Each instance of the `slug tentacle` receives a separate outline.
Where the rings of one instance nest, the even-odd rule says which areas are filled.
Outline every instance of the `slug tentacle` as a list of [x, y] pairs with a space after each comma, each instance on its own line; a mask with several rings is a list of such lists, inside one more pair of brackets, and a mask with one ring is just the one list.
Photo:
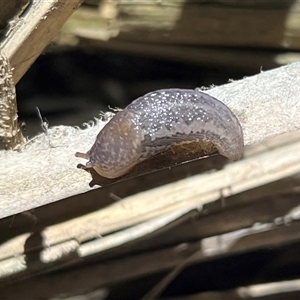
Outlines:
[[237, 160], [241, 158], [244, 144], [242, 128], [237, 118], [224, 103], [206, 94], [196, 90], [182, 89], [166, 89], [149, 93], [135, 100], [122, 111], [118, 112], [99, 133], [93, 146], [86, 155], [89, 159], [88, 167], [93, 167], [101, 175], [108, 178], [117, 178], [127, 173], [137, 164], [169, 149], [181, 152], [188, 151], [210, 153], [216, 150], [222, 155], [232, 160]]

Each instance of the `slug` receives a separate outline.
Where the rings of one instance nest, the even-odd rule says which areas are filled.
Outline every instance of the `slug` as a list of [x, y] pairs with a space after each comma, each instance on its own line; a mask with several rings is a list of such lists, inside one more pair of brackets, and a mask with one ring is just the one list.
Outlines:
[[233, 161], [241, 158], [243, 151], [244, 144], [242, 128], [237, 118], [225, 104], [211, 96], [197, 90], [187, 89], [177, 89], [164, 89], [151, 92], [135, 100], [123, 110], [118, 112], [104, 127], [97, 136], [95, 143], [87, 153], [75, 153], [76, 157], [88, 159], [87, 168], [93, 167], [97, 173], [106, 178], [115, 178], [123, 176], [139, 163], [161, 153], [171, 149], [172, 153], [179, 152], [195, 151], [209, 154], [217, 151], [222, 155]]

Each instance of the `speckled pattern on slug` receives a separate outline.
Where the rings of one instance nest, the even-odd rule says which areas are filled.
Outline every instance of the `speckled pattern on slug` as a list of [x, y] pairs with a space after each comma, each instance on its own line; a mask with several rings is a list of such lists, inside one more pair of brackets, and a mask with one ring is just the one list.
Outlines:
[[[241, 158], [243, 150], [243, 133], [239, 121], [226, 105], [220, 101], [206, 94], [196, 90], [184, 89], [166, 89], [149, 93], [135, 100], [126, 108], [134, 111], [139, 114], [138, 125], [141, 129], [144, 137], [143, 149], [143, 157], [147, 158], [148, 155], [154, 155], [167, 149], [170, 145], [187, 141], [195, 141], [196, 138], [214, 143], [220, 154], [232, 160], [237, 160]], [[145, 151], [150, 152], [145, 154]]]
[[220, 101], [200, 91], [187, 89], [165, 89], [149, 93], [135, 100], [122, 111], [117, 113], [98, 135], [94, 145], [86, 155], [89, 160], [88, 167], [94, 167], [97, 172], [104, 177], [113, 178], [119, 177], [127, 173], [138, 163], [166, 150], [183, 143], [213, 144], [220, 154], [232, 160], [237, 160], [241, 158], [244, 144], [242, 129], [238, 120], [228, 107]]

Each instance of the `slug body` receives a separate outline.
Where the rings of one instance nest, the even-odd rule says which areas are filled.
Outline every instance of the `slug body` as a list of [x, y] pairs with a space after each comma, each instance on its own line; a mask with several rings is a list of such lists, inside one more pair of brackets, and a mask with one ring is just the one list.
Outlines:
[[[187, 89], [166, 89], [151, 92], [135, 100], [123, 110], [117, 113], [105, 126], [99, 133], [93, 146], [86, 154], [77, 153], [76, 156], [89, 159], [86, 167], [92, 167], [102, 176], [109, 178], [117, 178], [127, 173], [136, 165], [142, 161], [150, 158], [171, 148], [182, 151], [197, 151], [205, 145], [212, 145], [211, 149], [217, 150], [220, 154], [232, 160], [237, 160], [241, 158], [244, 144], [242, 128], [237, 118], [224, 103], [200, 91]], [[192, 148], [187, 145], [193, 144]]]

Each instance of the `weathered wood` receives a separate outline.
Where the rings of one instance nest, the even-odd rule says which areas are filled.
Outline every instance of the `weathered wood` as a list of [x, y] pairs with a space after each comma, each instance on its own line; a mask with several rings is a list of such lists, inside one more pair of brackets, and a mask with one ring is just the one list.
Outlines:
[[[0, 246], [0, 270], [1, 284], [16, 280], [31, 280], [27, 278], [36, 274], [47, 273], [70, 264], [79, 264], [82, 259], [88, 259], [91, 255], [100, 254], [99, 276], [98, 285], [104, 280], [103, 285], [133, 278], [167, 270], [177, 266], [178, 262], [188, 266], [182, 256], [188, 258], [193, 251], [199, 251], [200, 261], [216, 256], [230, 254], [232, 250], [249, 251], [256, 247], [277, 247], [279, 243], [294, 242], [298, 240], [299, 201], [297, 195], [288, 197], [274, 197], [270, 199], [252, 199], [249, 203], [245, 201], [246, 195], [239, 195], [233, 207], [230, 199], [226, 199], [223, 209], [215, 211], [207, 207], [201, 215], [195, 210], [188, 214], [189, 206], [177, 209], [173, 213], [152, 219], [153, 215], [149, 214], [140, 208], [145, 204], [146, 208], [151, 206], [150, 198], [151, 190], [120, 201], [114, 205], [85, 216], [46, 228], [30, 237], [28, 233], [14, 238]], [[130, 262], [145, 255], [145, 260], [149, 259], [149, 265], [141, 264], [134, 270], [138, 273], [125, 272], [127, 277], [118, 277], [118, 260], [113, 264], [111, 277], [100, 276], [106, 269], [106, 263], [108, 257], [110, 261], [114, 261], [115, 257], [127, 257], [131, 254], [144, 253], [135, 257], [130, 257]], [[250, 159], [254, 159], [256, 155], [262, 155], [259, 151], [275, 147], [276, 152], [281, 145], [272, 143], [264, 143], [255, 151], [247, 151]], [[294, 135], [284, 138], [283, 148], [290, 144], [297, 143], [299, 135]], [[96, 286], [91, 280], [86, 286], [79, 278], [78, 293], [88, 286], [92, 289]], [[201, 239], [201, 250], [196, 247], [198, 243], [181, 245], [188, 241]], [[167, 252], [174, 253], [179, 252], [178, 260], [172, 257], [170, 261], [162, 257], [169, 257]], [[143, 216], [139, 219], [134, 218], [135, 226], [126, 228], [134, 224], [130, 218], [134, 216], [135, 210]], [[157, 198], [155, 195], [163, 192], [163, 187], [154, 190], [152, 202]], [[166, 252], [156, 251], [152, 257], [149, 252], [154, 248], [165, 248]], [[185, 193], [181, 188], [177, 198], [184, 201]], [[201, 201], [207, 199], [203, 194], [199, 199], [197, 207], [201, 210]], [[8, 287], [1, 289], [11, 294], [15, 292]], [[275, 193], [282, 192], [277, 181]], [[257, 238], [256, 234], [263, 234], [264, 230], [267, 234], [262, 238]], [[253, 191], [260, 197], [263, 193], [257, 189]], [[286, 235], [279, 231], [273, 231], [280, 228], [286, 231]], [[259, 174], [253, 174], [258, 182], [260, 178]], [[53, 289], [53, 293], [63, 292], [59, 289]], [[154, 265], [153, 261], [161, 261], [165, 262]], [[275, 174], [261, 166], [265, 172]], [[189, 261], [193, 264], [198, 255]], [[254, 235], [248, 243], [248, 235]], [[122, 259], [122, 267], [128, 266]], [[260, 165], [253, 161], [250, 165]], [[165, 191], [174, 189], [172, 185]], [[180, 245], [173, 249], [170, 245]], [[212, 179], [213, 184], [217, 185], [217, 181]], [[46, 289], [41, 289], [42, 296]], [[186, 222], [192, 218], [194, 222]], [[201, 180], [202, 185], [208, 184]], [[175, 193], [179, 188], [177, 183]], [[175, 264], [169, 267], [170, 262]], [[191, 185], [198, 187], [200, 184]], [[166, 210], [161, 210], [163, 215]], [[34, 257], [39, 257], [37, 262]]]
[[[208, 255], [217, 254], [218, 250], [211, 242], [210, 236], [223, 235], [242, 228], [250, 227], [255, 223], [272, 223], [275, 219], [277, 224], [284, 224], [297, 220], [299, 200], [296, 196], [283, 197], [273, 196], [262, 200], [263, 193], [261, 188], [258, 192], [256, 187], [277, 181], [276, 185], [275, 194], [287, 192], [278, 183], [278, 179], [287, 177], [300, 170], [299, 162], [300, 157], [296, 155], [295, 160], [283, 159], [285, 153], [299, 153], [294, 148], [300, 146], [298, 141], [291, 142], [300, 134], [290, 135], [290, 141], [286, 141], [287, 145], [277, 146], [273, 151], [267, 151], [272, 145], [265, 144], [264, 152], [253, 155], [234, 165], [229, 165], [225, 169], [212, 174], [200, 175], [189, 178], [125, 198], [110, 206], [74, 219], [45, 228], [39, 233], [43, 238], [43, 244], [47, 245], [40, 255], [42, 261], [47, 264], [39, 267], [38, 272], [49, 272], [56, 264], [59, 257], [69, 263], [77, 263], [77, 256], [86, 257], [96, 254], [127, 256], [130, 251], [128, 244], [135, 242], [134, 251], [146, 251], [154, 245], [164, 247], [173, 244], [207, 237], [210, 242], [204, 243], [202, 251]], [[0, 277], [4, 278], [13, 274], [18, 277], [21, 270], [25, 271], [24, 256], [25, 241], [30, 239], [27, 232], [0, 246]], [[197, 223], [178, 226], [200, 215], [203, 206], [221, 198], [226, 197], [223, 204], [223, 210], [215, 212], [212, 208], [205, 207]], [[227, 200], [228, 196], [247, 191], [255, 188], [256, 197], [241, 196], [244, 202]], [[172, 239], [166, 237], [156, 240], [152, 238], [147, 243], [139, 241], [162, 233], [168, 230]], [[27, 247], [27, 253], [42, 245], [36, 245], [31, 249]], [[10, 258], [13, 252], [15, 258]], [[289, 184], [288, 191], [292, 188]], [[206, 215], [208, 210], [210, 214]]]
[[10, 31], [9, 35], [1, 42], [0, 47], [1, 51], [7, 56], [13, 69], [13, 80], [16, 84], [44, 49], [53, 39], [57, 34], [59, 30], [68, 18], [81, 3], [84, 0], [63, 1], [57, 0], [45, 1], [33, 0], [27, 9], [26, 13], [16, 20]]
[[286, 53], [287, 49], [300, 49], [300, 41], [299, 2], [291, 0], [287, 1], [277, 1], [263, 0], [245, 1], [241, 0], [233, 1], [172, 1], [167, 0], [162, 2], [150, 1], [139, 3], [125, 0], [115, 1], [101, 1], [100, 10], [83, 7], [74, 14], [67, 23], [57, 40], [59, 44], [78, 45], [84, 47], [94, 47], [140, 55], [145, 55], [173, 60], [196, 63], [204, 65], [248, 70], [254, 74], [261, 65], [266, 69], [273, 68], [291, 62], [299, 60], [296, 53]]
[[[17, 299], [22, 296], [27, 297], [34, 292], [36, 296], [42, 297], [49, 296], [55, 297], [60, 294], [68, 293], [74, 295], [81, 293], [88, 288], [93, 290], [108, 286], [119, 282], [157, 273], [166, 272], [182, 265], [186, 267], [227, 255], [235, 255], [247, 251], [251, 251], [263, 248], [276, 248], [283, 244], [288, 242], [292, 243], [300, 240], [300, 222], [296, 220], [287, 226], [283, 223], [279, 225], [274, 223], [258, 224], [252, 227], [243, 229], [227, 234], [197, 241], [180, 246], [180, 245], [156, 250], [152, 250], [132, 256], [118, 258], [113, 260], [104, 260], [97, 263], [87, 264], [79, 268], [67, 270], [64, 272], [54, 273], [49, 276], [46, 274], [11, 285], [1, 287], [1, 293], [2, 299]], [[20, 256], [11, 259], [19, 260], [19, 264], [24, 266], [25, 260], [25, 256]], [[28, 259], [28, 265], [32, 265], [31, 274], [34, 270], [35, 264]], [[38, 261], [36, 264], [44, 268], [48, 265]], [[74, 253], [73, 258], [78, 259]], [[38, 253], [39, 258], [43, 256]]]
[[[79, 37], [104, 40], [110, 38], [129, 42], [133, 42], [180, 45], [231, 47], [255, 47], [276, 48], [293, 47], [293, 39], [289, 39], [289, 45], [283, 45], [290, 26], [292, 28], [291, 19], [293, 19], [293, 29], [298, 28], [298, 41], [299, 39], [300, 24], [296, 21], [297, 7], [294, 0], [280, 1], [261, 0], [247, 1], [240, 0], [234, 1], [212, 1], [166, 0], [160, 3], [154, 0], [150, 0], [146, 2], [134, 2], [125, 0], [113, 1], [101, 1], [100, 14], [96, 9], [82, 8], [70, 19], [65, 29], [67, 34], [72, 34]], [[109, 21], [108, 25], [104, 26], [103, 21]]]
[[[291, 11], [291, 6], [295, 1], [291, 0], [283, 1], [258, 0], [254, 1], [209, 1], [188, 1], [176, 1], [177, 5], [173, 5], [172, 1], [165, 1], [160, 10], [166, 9], [165, 13], [168, 17], [168, 6], [172, 9], [177, 7], [181, 9], [181, 13], [174, 13], [176, 22], [166, 38], [163, 26], [163, 17], [158, 21], [155, 15], [152, 19], [152, 24], [147, 26], [144, 23], [140, 12], [147, 11], [145, 14], [150, 18], [152, 13], [159, 5], [154, 1], [146, 4], [134, 5], [127, 1], [121, 1], [119, 5], [119, 19], [121, 23], [121, 32], [118, 38], [129, 41], [146, 41], [155, 43], [203, 46], [244, 47], [260, 47], [275, 48], [282, 47], [285, 35], [286, 19]], [[141, 30], [148, 28], [155, 29], [159, 26], [158, 22], [162, 23], [161, 30], [145, 30], [141, 35]], [[122, 19], [122, 13], [128, 17]]]
[[0, 137], [3, 141], [6, 149], [10, 149], [17, 150], [21, 148], [25, 144], [26, 140], [22, 133], [18, 120], [16, 95], [15, 86], [12, 77], [13, 77], [11, 67], [9, 62], [7, 58], [0, 52]]
[[[90, 174], [76, 168], [77, 164], [84, 161], [74, 158], [75, 151], [86, 152], [93, 143], [98, 132], [106, 122], [99, 121], [96, 125], [84, 130], [60, 126], [49, 130], [48, 135], [43, 134], [32, 141], [18, 154], [11, 151], [1, 151], [0, 156], [3, 170], [0, 175], [0, 192], [1, 196], [0, 203], [1, 218], [72, 196], [92, 190], [89, 186]], [[300, 102], [298, 96], [300, 92], [300, 63], [295, 63], [278, 69], [266, 72], [206, 91], [227, 104], [239, 118], [244, 131], [246, 145], [261, 141], [270, 137], [300, 128]], [[291, 158], [296, 156], [286, 156]]]
[[[130, 196], [109, 206], [101, 210], [61, 224], [47, 228], [43, 233], [48, 245], [53, 245], [61, 242], [65, 232], [69, 234], [68, 240], [71, 236], [82, 242], [98, 235], [101, 236], [114, 231], [169, 213], [189, 209], [201, 209], [204, 204], [218, 200], [221, 197], [228, 197], [271, 182], [296, 174], [300, 169], [300, 155], [295, 154], [300, 151], [300, 142], [295, 145], [284, 147], [255, 156], [227, 166], [222, 170], [210, 174], [198, 175], [188, 178], [141, 193]], [[296, 153], [290, 158], [286, 158], [284, 153]], [[75, 227], [76, 222], [82, 225], [80, 227]]]

